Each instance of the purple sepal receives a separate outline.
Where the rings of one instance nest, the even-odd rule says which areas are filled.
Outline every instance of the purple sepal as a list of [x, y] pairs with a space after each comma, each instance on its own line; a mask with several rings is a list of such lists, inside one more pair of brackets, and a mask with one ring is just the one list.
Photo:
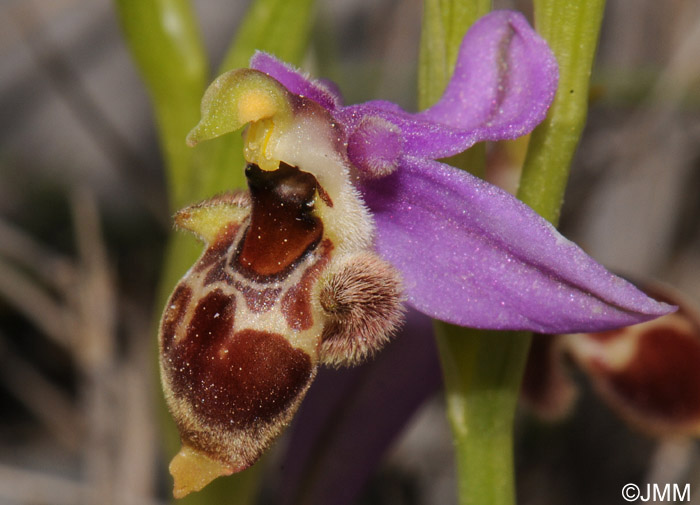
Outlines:
[[[379, 100], [343, 107], [340, 92], [321, 81], [309, 79], [301, 72], [265, 53], [257, 52], [251, 60], [250, 67], [266, 73], [277, 80], [293, 93], [308, 97], [325, 107], [344, 126], [351, 139], [355, 130], [363, 125], [367, 117], [380, 118], [396, 126], [403, 137], [403, 151], [409, 155], [436, 159], [460, 153], [479, 141], [515, 138], [531, 131], [545, 116], [556, 90], [558, 75], [556, 60], [544, 40], [537, 35], [520, 13], [511, 11], [495, 11], [476, 22], [466, 35], [461, 45], [454, 74], [441, 100], [431, 108], [418, 114], [406, 112], [393, 103]], [[357, 159], [350, 152], [350, 160], [359, 165], [374, 164], [372, 149], [365, 149]], [[378, 163], [385, 163], [385, 153], [377, 153]]]
[[604, 330], [639, 323], [673, 311], [671, 306], [654, 301], [629, 283], [607, 271], [527, 206], [500, 189], [466, 173], [435, 161], [405, 157], [399, 169], [390, 176], [363, 184], [362, 191], [365, 201], [373, 214], [377, 228], [376, 247], [380, 254], [402, 272], [409, 305], [432, 317], [463, 326], [496, 329], [529, 330], [544, 333], [567, 333]]

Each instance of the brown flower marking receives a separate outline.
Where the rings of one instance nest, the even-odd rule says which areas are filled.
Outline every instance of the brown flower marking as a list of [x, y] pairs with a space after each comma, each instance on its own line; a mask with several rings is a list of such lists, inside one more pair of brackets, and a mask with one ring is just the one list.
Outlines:
[[288, 325], [292, 329], [298, 331], [306, 330], [312, 327], [314, 323], [313, 319], [311, 299], [313, 285], [330, 260], [333, 244], [329, 239], [325, 239], [321, 244], [319, 251], [319, 258], [310, 266], [304, 272], [300, 281], [287, 291], [281, 301], [281, 309]]
[[192, 291], [186, 284], [179, 284], [171, 296], [162, 317], [161, 326], [161, 333], [162, 345], [164, 349], [169, 349], [178, 329], [181, 325], [190, 302], [192, 295]]
[[234, 261], [240, 271], [255, 280], [279, 278], [288, 274], [301, 259], [319, 243], [323, 230], [323, 225], [320, 219], [312, 215], [313, 203], [317, 186], [316, 179], [310, 174], [301, 171], [297, 168], [281, 163], [278, 170], [270, 172], [264, 171], [255, 165], [249, 164], [246, 170], [252, 201], [251, 222]]
[[700, 432], [700, 319], [680, 294], [657, 288], [644, 290], [654, 297], [679, 306], [679, 311], [648, 322], [606, 332], [557, 336], [539, 335], [534, 339], [523, 386], [524, 400], [543, 418], [557, 419], [567, 412], [569, 403], [573, 400], [573, 383], [564, 370], [564, 356], [569, 355], [589, 377], [601, 398], [635, 428], [651, 435], [684, 435], [697, 436]]
[[697, 322], [688, 318], [689, 312], [684, 310], [649, 322], [629, 327], [616, 334], [585, 334], [568, 337], [567, 350], [588, 374], [597, 390], [608, 403], [636, 428], [654, 435], [677, 434], [696, 435], [700, 433], [700, 327]]

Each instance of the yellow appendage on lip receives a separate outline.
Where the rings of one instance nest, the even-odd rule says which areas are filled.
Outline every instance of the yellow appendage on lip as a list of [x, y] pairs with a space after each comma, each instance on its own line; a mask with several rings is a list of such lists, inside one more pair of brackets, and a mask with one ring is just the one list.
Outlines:
[[199, 491], [217, 477], [234, 473], [235, 469], [227, 466], [220, 462], [210, 458], [201, 452], [184, 445], [179, 453], [175, 456], [170, 464], [169, 469], [174, 479], [174, 487], [173, 494], [175, 498], [183, 498], [191, 492]]

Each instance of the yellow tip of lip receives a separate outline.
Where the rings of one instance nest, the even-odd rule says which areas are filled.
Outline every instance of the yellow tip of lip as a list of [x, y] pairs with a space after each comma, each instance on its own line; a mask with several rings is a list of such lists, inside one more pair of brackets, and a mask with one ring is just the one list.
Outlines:
[[221, 462], [212, 459], [201, 452], [184, 445], [179, 452], [172, 460], [169, 467], [170, 472], [174, 479], [173, 496], [178, 499], [182, 498], [195, 491], [199, 491], [216, 478], [225, 475], [231, 475], [236, 470]]

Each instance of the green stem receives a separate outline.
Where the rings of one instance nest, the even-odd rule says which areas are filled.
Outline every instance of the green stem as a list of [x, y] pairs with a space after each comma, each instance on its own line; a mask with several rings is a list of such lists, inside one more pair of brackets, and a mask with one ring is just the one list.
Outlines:
[[535, 24], [538, 31], [549, 44], [557, 59], [560, 74], [558, 91], [545, 121], [534, 130], [531, 137], [521, 179], [518, 197], [545, 218], [557, 225], [571, 163], [586, 121], [588, 102], [589, 82], [606, 0], [535, 0]]
[[513, 469], [513, 424], [520, 383], [530, 342], [530, 335], [526, 333], [498, 332], [473, 330], [437, 322], [435, 328], [445, 382], [447, 402], [447, 415], [452, 431], [456, 453], [459, 500], [460, 505], [504, 505], [514, 503], [515, 492]]
[[418, 104], [419, 109], [425, 109], [437, 102], [443, 93], [455, 66], [459, 47], [466, 31], [475, 21], [491, 10], [492, 0], [424, 0], [419, 62], [418, 89], [419, 89]]
[[255, 0], [251, 5], [244, 21], [241, 25], [234, 40], [219, 69], [219, 73], [232, 69], [248, 66], [248, 61], [256, 49], [272, 53], [285, 62], [289, 62], [299, 65], [306, 51], [313, 22], [314, 0]]
[[175, 210], [187, 203], [190, 197], [193, 173], [192, 161], [194, 154], [184, 143], [183, 138], [199, 119], [199, 104], [208, 78], [208, 64], [201, 39], [190, 3], [186, 0], [115, 0], [115, 7], [126, 41], [148, 89], [155, 113], [159, 134], [159, 138], [166, 162], [168, 189], [171, 210]]
[[[510, 505], [515, 503], [513, 459], [513, 424], [520, 386], [531, 339], [528, 333], [491, 332], [458, 327], [437, 321], [435, 327], [445, 383], [448, 417], [454, 437], [460, 505]], [[585, 122], [589, 79], [605, 0], [534, 0], [537, 26], [550, 44], [560, 65], [559, 90], [546, 120], [532, 134], [518, 196], [553, 224], [557, 222], [572, 158]], [[438, 100], [449, 78], [461, 39], [446, 26], [455, 7], [436, 0], [427, 0], [425, 6], [419, 77], [419, 104], [422, 109]], [[479, 163], [484, 157], [478, 152], [449, 162], [478, 174], [483, 173]], [[485, 15], [486, 2], [463, 1], [461, 10]], [[477, 17], [467, 18], [470, 25]]]

